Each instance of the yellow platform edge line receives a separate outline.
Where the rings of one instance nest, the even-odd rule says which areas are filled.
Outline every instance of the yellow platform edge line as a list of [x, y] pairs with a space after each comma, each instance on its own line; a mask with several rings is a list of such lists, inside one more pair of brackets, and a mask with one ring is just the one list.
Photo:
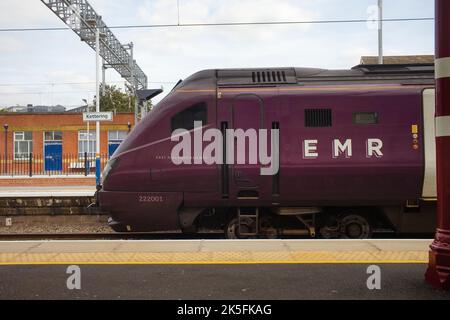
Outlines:
[[0, 265], [65, 265], [69, 264], [92, 265], [241, 265], [312, 264], [418, 264], [428, 263], [428, 253], [419, 251], [374, 253], [370, 252], [341, 252], [337, 253], [329, 252], [301, 252], [301, 251], [285, 253], [266, 251], [268, 252], [218, 252], [184, 253], [180, 252], [170, 253], [154, 253], [125, 252], [121, 253], [107, 252], [98, 252], [56, 253], [0, 253]]
[[429, 261], [421, 260], [365, 260], [345, 261], [339, 260], [295, 261], [291, 260], [283, 261], [178, 261], [174, 262], [166, 261], [131, 261], [127, 262], [99, 261], [51, 261], [29, 262], [0, 262], [0, 266], [27, 265], [255, 265], [259, 264], [261, 265], [296, 264], [300, 265], [305, 264], [427, 264]]

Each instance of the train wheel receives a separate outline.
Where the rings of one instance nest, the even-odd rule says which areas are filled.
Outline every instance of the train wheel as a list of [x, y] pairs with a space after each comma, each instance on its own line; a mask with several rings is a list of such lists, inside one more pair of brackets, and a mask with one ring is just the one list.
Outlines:
[[[228, 239], [247, 239], [250, 237], [245, 237], [240, 235], [239, 232], [238, 218], [234, 218], [230, 220], [230, 222], [226, 225], [225, 230], [225, 238]], [[244, 225], [241, 227], [245, 227], [245, 225]]]
[[113, 231], [119, 233], [126, 233], [130, 231], [125, 228], [127, 227], [121, 226], [110, 226]]
[[358, 215], [353, 214], [349, 214], [344, 216], [339, 222], [339, 228], [340, 238], [347, 239], [366, 239], [371, 238], [372, 234], [372, 229], [369, 222], [365, 217]]
[[320, 223], [319, 232], [320, 237], [326, 239], [336, 239], [340, 237], [339, 226], [339, 222], [336, 216], [332, 215], [326, 217], [322, 223]]
[[338, 216], [331, 215], [325, 220], [323, 225], [319, 228], [321, 237], [327, 239], [366, 239], [371, 238], [372, 234], [372, 228], [370, 224], [366, 218], [360, 215], [356, 214], [348, 214], [344, 215]]
[[108, 222], [109, 227], [114, 231], [120, 233], [125, 233], [129, 231], [126, 226], [122, 224], [116, 223], [114, 221], [111, 217], [109, 217]]
[[277, 239], [278, 237], [278, 233], [273, 221], [272, 217], [268, 216], [264, 216], [261, 218], [260, 229], [262, 234], [261, 234], [260, 238], [267, 239]]

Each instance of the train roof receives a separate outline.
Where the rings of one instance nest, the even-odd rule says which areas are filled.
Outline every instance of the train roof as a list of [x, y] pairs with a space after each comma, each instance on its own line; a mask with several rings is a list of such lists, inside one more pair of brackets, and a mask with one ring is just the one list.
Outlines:
[[409, 85], [434, 85], [435, 81], [434, 76], [434, 64], [398, 64], [394, 65], [358, 65], [350, 69], [344, 70], [333, 70], [314, 68], [255, 68], [233, 69], [216, 69], [204, 70], [194, 74], [177, 85], [179, 88], [191, 85], [198, 86], [214, 86], [225, 87], [250, 86], [255, 87], [262, 86], [285, 85], [312, 85], [316, 86], [325, 85], [348, 84], [389, 84], [391, 83]]
[[220, 86], [247, 85], [261, 85], [286, 84], [309, 85], [351, 84], [366, 83], [428, 84], [434, 85], [434, 64], [409, 64], [405, 65], [358, 65], [349, 70], [332, 70], [312, 68], [279, 68], [257, 69], [239, 69], [217, 70], [217, 84]]

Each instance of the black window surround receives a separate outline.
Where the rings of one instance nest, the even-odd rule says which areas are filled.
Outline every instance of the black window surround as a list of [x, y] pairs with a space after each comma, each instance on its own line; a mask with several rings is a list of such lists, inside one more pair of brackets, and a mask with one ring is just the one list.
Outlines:
[[194, 105], [178, 113], [172, 117], [171, 122], [171, 128], [172, 132], [178, 129], [190, 130], [194, 129], [194, 121], [201, 121], [203, 125], [207, 123], [207, 105], [205, 102], [201, 102]]

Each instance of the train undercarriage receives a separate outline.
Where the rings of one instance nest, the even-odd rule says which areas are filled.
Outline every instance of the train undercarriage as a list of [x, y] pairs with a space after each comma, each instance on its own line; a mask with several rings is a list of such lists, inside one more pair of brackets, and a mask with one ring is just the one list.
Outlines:
[[423, 234], [431, 235], [435, 229], [436, 201], [419, 200], [406, 202], [402, 205], [381, 206], [325, 207], [228, 207], [206, 208], [183, 207], [176, 209], [169, 223], [165, 220], [160, 220], [161, 213], [157, 216], [147, 213], [147, 219], [143, 219], [143, 214], [135, 214], [135, 219], [129, 219], [129, 214], [123, 215], [116, 214], [110, 218], [109, 224], [112, 229], [118, 232], [141, 232], [174, 231], [179, 228], [183, 233], [193, 235], [206, 232], [222, 232], [225, 238], [232, 239], [248, 239], [261, 238], [270, 239], [287, 237], [300, 238], [345, 239], [364, 239], [371, 238], [374, 234], [387, 233], [392, 235]]
[[262, 208], [247, 207], [243, 208], [221, 208], [191, 211], [191, 216], [195, 216], [191, 223], [183, 222], [183, 209], [180, 214], [183, 233], [195, 233], [201, 230], [222, 230], [226, 239], [236, 239], [266, 238], [270, 239], [282, 237], [299, 237], [333, 239], [367, 239], [380, 232], [393, 234], [410, 233], [432, 233], [434, 226], [434, 219], [430, 219], [430, 215], [434, 215], [435, 209], [435, 204], [426, 202], [414, 207], [376, 207], [320, 208], [316, 207]]

